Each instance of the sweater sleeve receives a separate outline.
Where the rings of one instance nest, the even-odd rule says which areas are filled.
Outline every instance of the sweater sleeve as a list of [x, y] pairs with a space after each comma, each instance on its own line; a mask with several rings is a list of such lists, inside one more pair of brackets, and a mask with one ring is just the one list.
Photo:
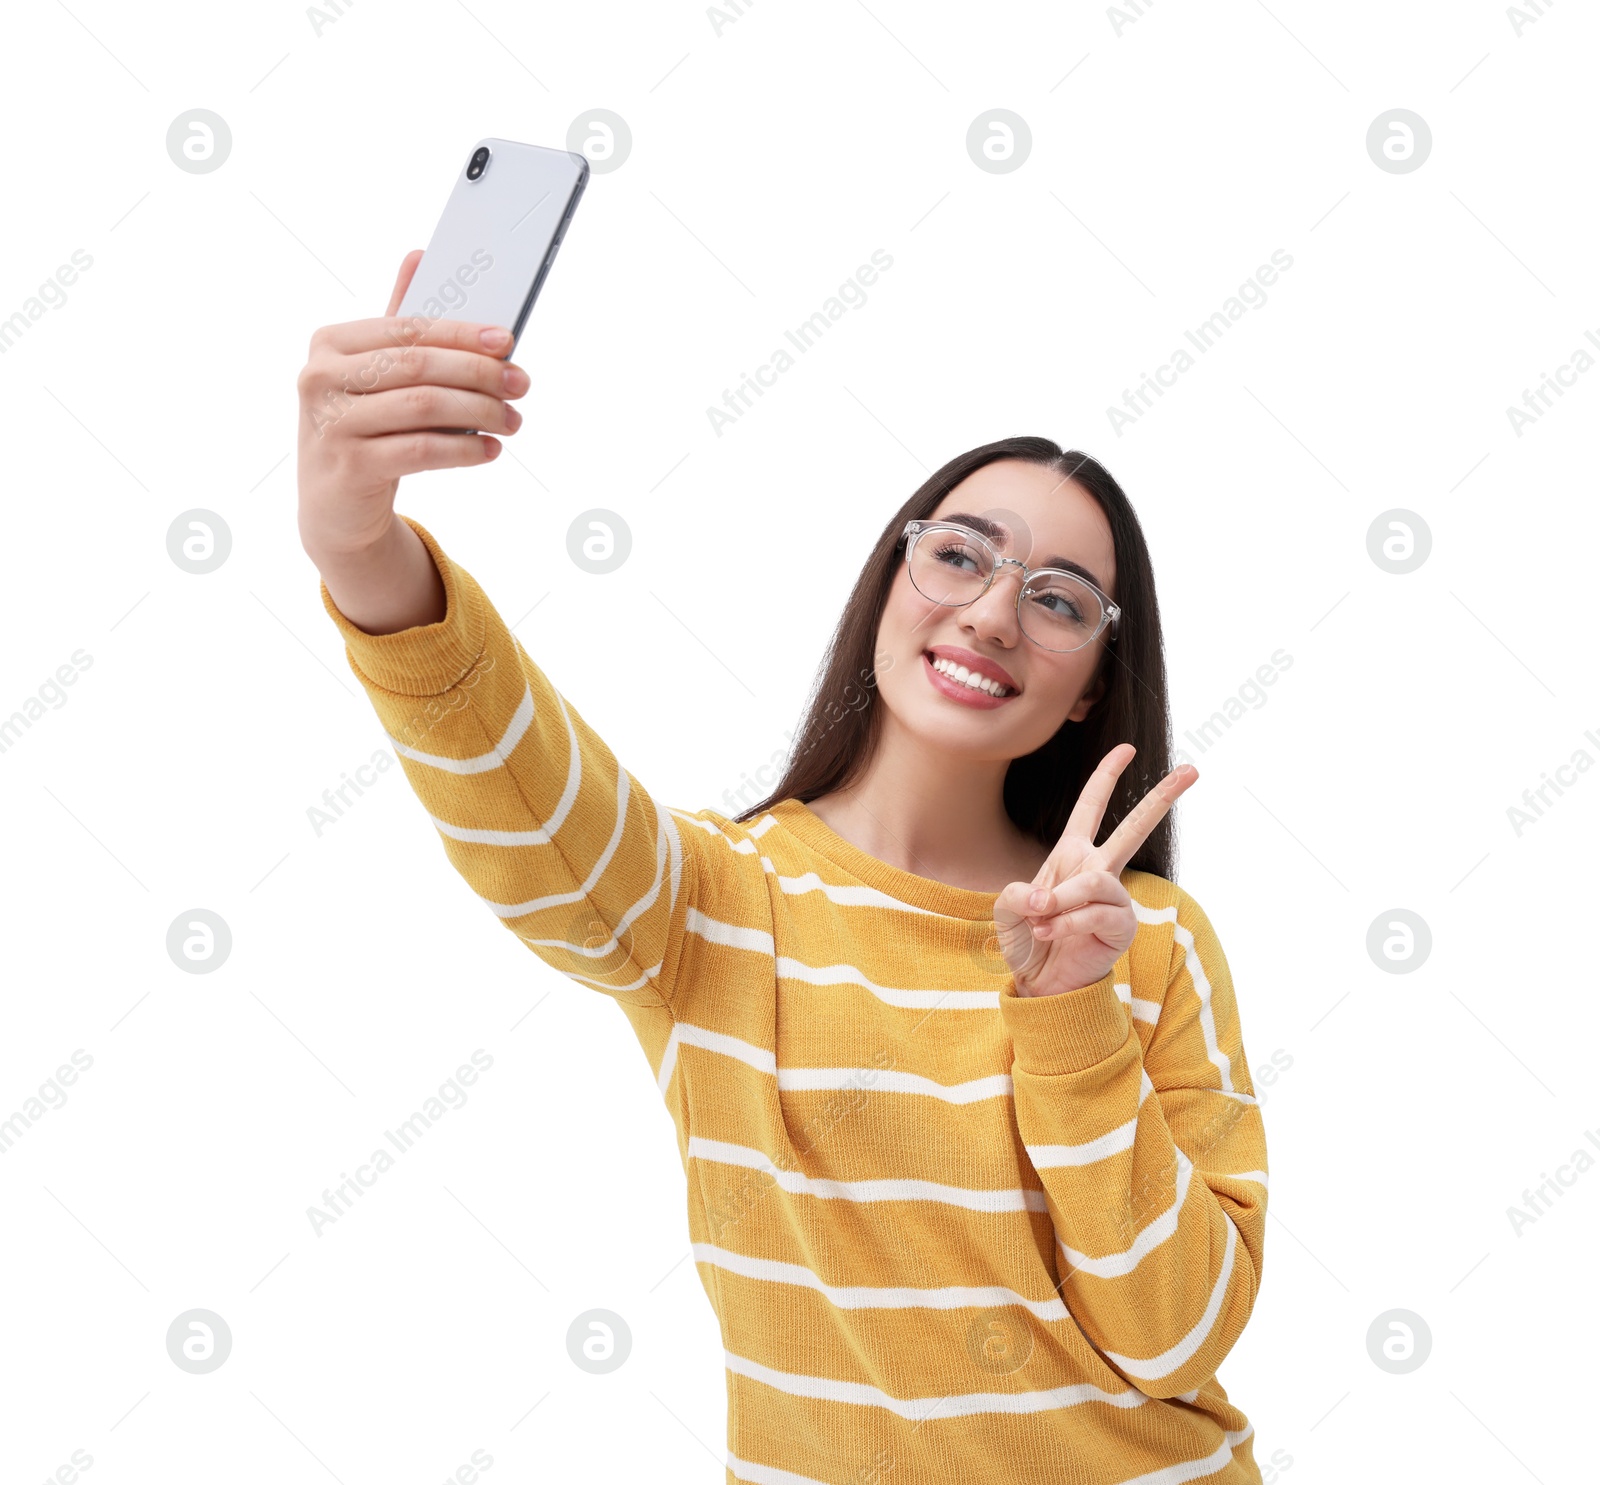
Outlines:
[[[1046, 997], [1019, 997], [1013, 980], [1002, 986], [1000, 1006], [1013, 1047], [1013, 1081], [1018, 1129], [1042, 1184], [1060, 1252], [1063, 1298], [1087, 1338], [1132, 1385], [1152, 1397], [1183, 1396], [1213, 1377], [1250, 1317], [1262, 1270], [1267, 1178], [1264, 1129], [1251, 1082], [1229, 968], [1209, 920], [1191, 895], [1163, 879], [1149, 877], [1175, 899], [1170, 907], [1152, 907], [1132, 888], [1142, 939], [1171, 932], [1166, 954], [1136, 943], [1118, 965], [1133, 965], [1130, 1005], [1119, 999], [1116, 968], [1096, 984]], [[1148, 1018], [1159, 995], [1154, 1028], [1142, 1044], [1132, 1013]]]
[[695, 865], [669, 809], [657, 805], [526, 653], [472, 576], [447, 556], [424, 526], [402, 515], [427, 547], [443, 579], [447, 610], [440, 621], [380, 636], [360, 630], [339, 610], [322, 582], [322, 603], [346, 642], [347, 656], [452, 864], [495, 917], [534, 953], [577, 983], [608, 994], [626, 1006], [672, 1007], [675, 977], [694, 885]]

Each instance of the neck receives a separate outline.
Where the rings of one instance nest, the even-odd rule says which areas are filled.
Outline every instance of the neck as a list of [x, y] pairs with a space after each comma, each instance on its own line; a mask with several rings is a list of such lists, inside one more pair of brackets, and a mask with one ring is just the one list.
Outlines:
[[966, 757], [930, 750], [925, 741], [909, 736], [886, 711], [877, 747], [861, 778], [847, 788], [811, 801], [811, 808], [836, 833], [870, 855], [904, 871], [970, 890], [997, 892], [1013, 880], [1030, 880], [1046, 857], [1046, 848], [1020, 831], [1005, 812], [1002, 789], [1010, 759]]

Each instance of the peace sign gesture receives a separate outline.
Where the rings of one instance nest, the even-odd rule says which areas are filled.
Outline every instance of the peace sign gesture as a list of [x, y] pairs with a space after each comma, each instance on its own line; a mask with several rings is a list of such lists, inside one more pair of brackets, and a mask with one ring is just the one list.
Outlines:
[[1198, 778], [1198, 770], [1186, 763], [1173, 770], [1150, 790], [1101, 846], [1093, 844], [1117, 779], [1137, 750], [1125, 742], [1109, 751], [1086, 783], [1064, 831], [1032, 883], [1012, 882], [996, 898], [994, 916], [1001, 952], [1012, 971], [1018, 993], [1027, 997], [1059, 993], [1090, 985], [1104, 976], [1133, 941], [1137, 926], [1131, 898], [1119, 879], [1120, 873], [1179, 796]]

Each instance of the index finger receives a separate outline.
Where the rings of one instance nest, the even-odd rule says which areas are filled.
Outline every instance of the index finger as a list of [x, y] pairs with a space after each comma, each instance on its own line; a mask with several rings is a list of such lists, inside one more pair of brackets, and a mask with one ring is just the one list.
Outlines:
[[424, 249], [414, 249], [403, 259], [385, 314], [394, 315], [400, 306], [414, 276], [417, 266], [424, 255]]
[[1063, 834], [1082, 836], [1091, 846], [1115, 786], [1123, 770], [1137, 751], [1130, 743], [1120, 743], [1107, 753], [1087, 780], [1071, 813]]
[[492, 355], [502, 359], [509, 350], [512, 338], [509, 329], [485, 323], [413, 316], [388, 315], [324, 326], [317, 332], [323, 343], [336, 352], [347, 354], [417, 345], [434, 345]]
[[1183, 792], [1198, 779], [1198, 770], [1191, 764], [1183, 764], [1171, 771], [1143, 797], [1095, 852], [1106, 870], [1118, 875]]

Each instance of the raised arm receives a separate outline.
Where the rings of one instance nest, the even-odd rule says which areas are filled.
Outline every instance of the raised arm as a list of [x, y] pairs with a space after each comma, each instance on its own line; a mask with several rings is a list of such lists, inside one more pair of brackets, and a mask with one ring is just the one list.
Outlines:
[[1186, 763], [1171, 771], [1128, 811], [1102, 843], [1095, 844], [1116, 780], [1136, 751], [1126, 742], [1111, 749], [1087, 781], [1060, 839], [1033, 882], [1009, 884], [996, 899], [996, 926], [1013, 976], [1001, 988], [1000, 1009], [1013, 1045], [1017, 1129], [1043, 1186], [1058, 1246], [1063, 1298], [1087, 1337], [1131, 1384], [1152, 1397], [1187, 1397], [1211, 1377], [1242, 1331], [1255, 1302], [1263, 1257], [1267, 1173], [1264, 1131], [1252, 1087], [1229, 969], [1209, 920], [1191, 896], [1163, 876], [1128, 868], [1131, 858], [1199, 772]]
[[[1129, 1006], [1117, 994], [1115, 969], [1096, 983], [1060, 994], [1020, 997], [1013, 983], [1002, 990], [1000, 1006], [1013, 1045], [1016, 1116], [1025, 1147], [1043, 1185], [1057, 1241], [1063, 1298], [1091, 1342], [1132, 1385], [1157, 1398], [1189, 1393], [1214, 1375], [1251, 1315], [1262, 1269], [1267, 1190], [1265, 1136], [1248, 1069], [1230, 971], [1211, 924], [1191, 895], [1158, 877], [1129, 873], [1139, 928], [1125, 962], [1132, 965]], [[1136, 1030], [1135, 1013], [1157, 1016], [1146, 1045]], [[1158, 891], [1171, 902], [1163, 906], [1141, 899]]]
[[522, 421], [508, 401], [528, 391], [528, 375], [501, 359], [511, 338], [502, 327], [393, 315], [421, 256], [413, 252], [404, 261], [385, 316], [319, 328], [299, 380], [299, 526], [302, 544], [322, 575], [322, 599], [403, 768], [454, 866], [495, 917], [532, 951], [577, 982], [616, 997], [624, 1006], [670, 1010], [695, 876], [694, 850], [717, 864], [705, 847], [686, 848], [670, 812], [659, 808], [530, 659], [470, 574], [448, 558], [429, 531], [393, 510], [400, 477], [419, 470], [484, 464]]

